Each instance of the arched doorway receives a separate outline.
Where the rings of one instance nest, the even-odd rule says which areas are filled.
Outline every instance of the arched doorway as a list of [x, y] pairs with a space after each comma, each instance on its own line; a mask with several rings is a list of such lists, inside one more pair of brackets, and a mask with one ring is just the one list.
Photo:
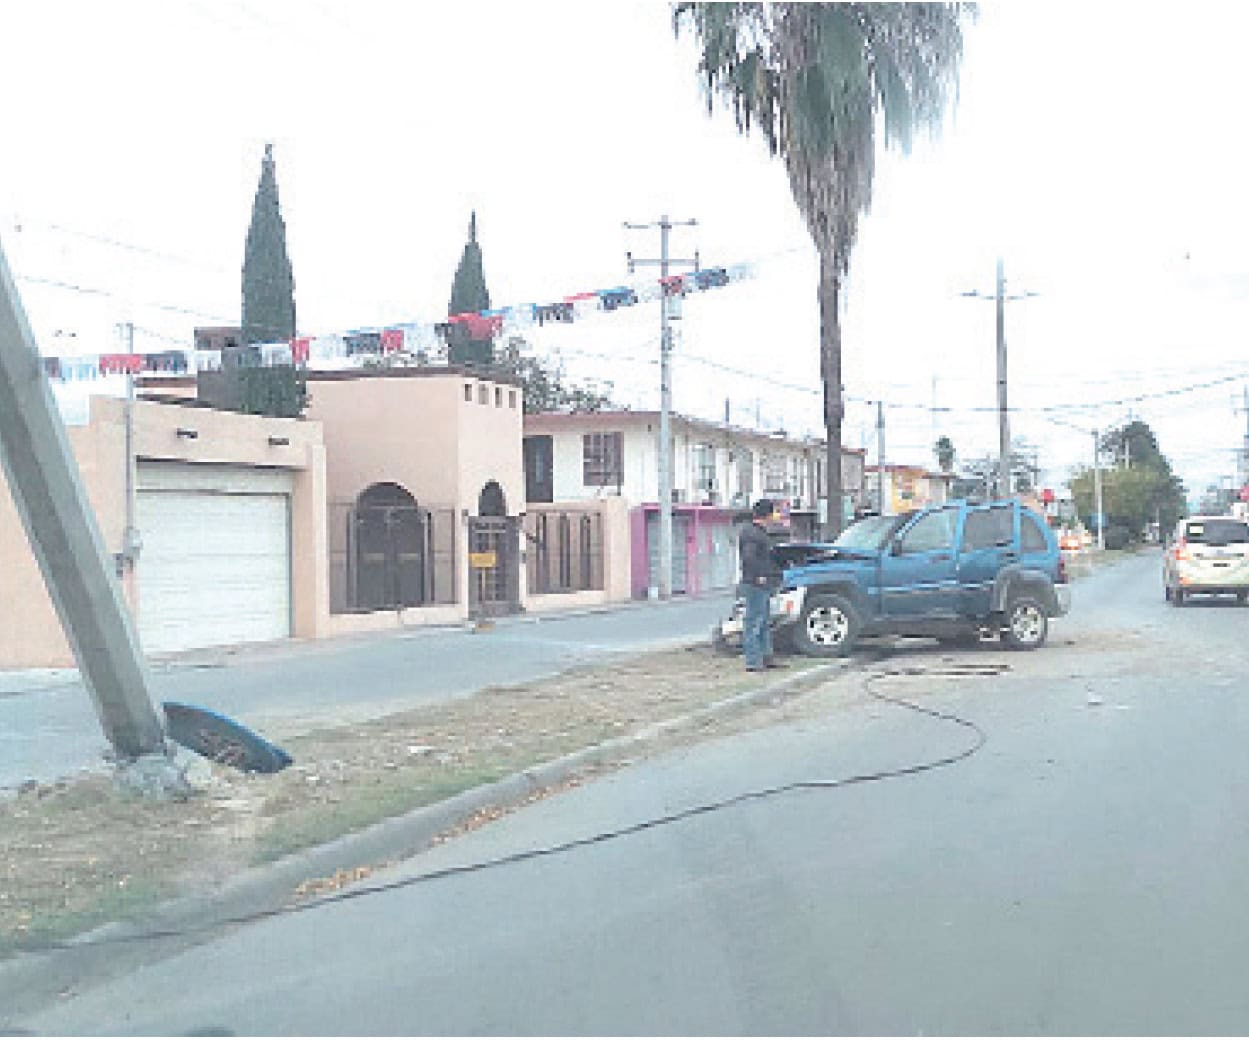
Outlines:
[[490, 480], [482, 487], [479, 497], [478, 515], [482, 517], [507, 517], [505, 494], [497, 481]]
[[493, 615], [511, 613], [519, 610], [519, 530], [517, 518], [507, 516], [505, 492], [496, 480], [488, 480], [479, 492], [478, 515], [469, 520], [470, 576], [470, 610], [477, 615]]
[[354, 558], [353, 604], [359, 610], [393, 609], [423, 604], [425, 598], [425, 518], [413, 496], [402, 486], [390, 481], [372, 485], [359, 495], [353, 512]]

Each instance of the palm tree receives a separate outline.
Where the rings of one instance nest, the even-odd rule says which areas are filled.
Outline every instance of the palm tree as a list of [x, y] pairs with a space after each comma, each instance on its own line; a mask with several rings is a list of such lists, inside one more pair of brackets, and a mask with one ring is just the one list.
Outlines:
[[842, 526], [841, 429], [844, 415], [839, 308], [841, 291], [861, 215], [870, 207], [878, 117], [887, 143], [909, 149], [916, 128], [938, 124], [957, 75], [962, 52], [962, 17], [975, 11], [971, 4], [678, 3], [674, 10], [674, 30], [691, 23], [701, 49], [699, 67], [711, 112], [718, 94], [732, 109], [740, 132], [759, 127], [772, 155], [780, 155], [786, 165], [792, 192], [819, 254], [820, 357], [824, 399], [829, 528], [835, 535]]

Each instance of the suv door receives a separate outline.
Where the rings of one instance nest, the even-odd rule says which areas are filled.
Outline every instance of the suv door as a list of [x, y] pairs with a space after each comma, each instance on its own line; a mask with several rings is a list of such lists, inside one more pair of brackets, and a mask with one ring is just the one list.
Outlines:
[[1014, 503], [1001, 503], [993, 505], [969, 507], [965, 518], [957, 565], [957, 581], [959, 589], [959, 614], [977, 618], [986, 616], [990, 610], [994, 583], [998, 574], [1004, 566], [1017, 560], [1017, 517]]
[[953, 615], [957, 608], [957, 592], [955, 547], [960, 511], [958, 507], [948, 507], [923, 513], [883, 550], [881, 561], [881, 610], [885, 616], [916, 618]]

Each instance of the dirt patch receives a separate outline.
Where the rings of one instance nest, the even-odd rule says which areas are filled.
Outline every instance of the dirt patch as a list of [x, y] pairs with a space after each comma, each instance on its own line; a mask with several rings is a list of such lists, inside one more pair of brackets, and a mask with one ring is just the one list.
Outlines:
[[[0, 806], [0, 953], [64, 938], [106, 921], [121, 919], [157, 900], [213, 888], [243, 869], [340, 836], [517, 771], [687, 713], [758, 685], [758, 677], [745, 674], [738, 659], [715, 656], [707, 647], [649, 653], [600, 667], [575, 669], [552, 679], [485, 690], [468, 698], [414, 709], [363, 723], [317, 729], [283, 741], [296, 763], [275, 776], [248, 776], [196, 759], [189, 774], [199, 793], [186, 803], [162, 804], [122, 799], [106, 777], [92, 777], [28, 788]], [[791, 673], [807, 662], [791, 662]]]

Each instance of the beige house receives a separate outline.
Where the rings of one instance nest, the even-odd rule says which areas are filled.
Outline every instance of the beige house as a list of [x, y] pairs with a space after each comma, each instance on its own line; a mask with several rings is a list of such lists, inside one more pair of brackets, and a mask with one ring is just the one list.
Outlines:
[[[119, 570], [145, 652], [149, 654], [288, 637], [310, 638], [407, 626], [455, 623], [475, 616], [599, 604], [629, 598], [628, 518], [622, 502], [525, 505], [521, 389], [515, 382], [442, 366], [308, 373], [309, 405], [304, 419], [273, 419], [218, 410], [196, 401], [194, 380], [175, 377], [147, 381], [132, 409], [135, 480], [127, 482], [126, 402], [111, 397], [91, 398], [89, 423], [67, 431], [107, 549], [119, 555]], [[0, 667], [67, 666], [73, 661], [7, 488], [0, 501]], [[137, 529], [140, 546], [132, 559], [122, 558], [127, 526]]]
[[322, 424], [327, 450], [327, 474], [331, 632], [343, 632], [403, 625], [447, 623], [475, 616], [599, 604], [628, 597], [627, 520], [619, 504], [526, 506], [521, 448], [523, 400], [519, 382], [452, 366], [308, 373], [309, 419]]
[[[68, 428], [68, 437], [106, 547], [115, 554], [127, 601], [136, 617], [141, 642], [148, 653], [293, 636], [315, 638], [328, 631], [325, 520], [325, 457], [319, 425], [300, 421], [237, 415], [194, 406], [140, 400], [133, 403], [134, 480], [128, 478], [125, 401], [97, 396], [91, 400], [88, 425]], [[6, 484], [0, 498], [0, 667], [70, 666], [73, 659]], [[130, 561], [123, 552], [128, 517], [138, 531], [140, 546]]]

